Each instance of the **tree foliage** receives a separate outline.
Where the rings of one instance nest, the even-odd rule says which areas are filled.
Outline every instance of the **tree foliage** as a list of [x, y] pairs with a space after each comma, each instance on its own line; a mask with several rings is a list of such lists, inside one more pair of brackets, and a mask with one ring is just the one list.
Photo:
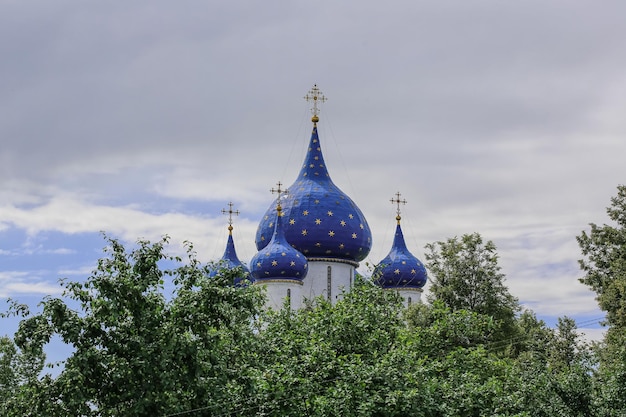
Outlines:
[[607, 209], [607, 214], [614, 224], [610, 225], [605, 224], [601, 226], [591, 223], [589, 232], [583, 231], [577, 238], [578, 243], [585, 258], [579, 261], [581, 269], [585, 272], [585, 276], [579, 280], [591, 288], [596, 294], [600, 308], [607, 312], [607, 320], [609, 325], [621, 328], [626, 328], [626, 186], [620, 185], [616, 196], [611, 199], [611, 205]]
[[617, 195], [611, 198], [611, 204], [607, 209], [607, 214], [612, 223], [601, 225], [590, 223], [590, 230], [582, 232], [577, 238], [583, 257], [578, 263], [585, 274], [580, 281], [594, 291], [600, 308], [606, 312], [606, 324], [608, 328], [604, 341], [596, 349], [600, 362], [596, 375], [596, 407], [600, 416], [626, 415], [626, 349], [624, 345], [626, 338], [626, 186], [620, 184], [617, 188]]
[[[32, 393], [29, 402], [16, 401], [8, 415], [123, 416], [155, 416], [223, 403], [230, 398], [231, 391], [243, 391], [249, 382], [246, 372], [238, 372], [246, 344], [253, 341], [250, 321], [258, 314], [262, 299], [255, 288], [236, 289], [227, 284], [239, 271], [232, 271], [217, 278], [208, 279], [209, 268], [198, 263], [190, 246], [186, 262], [165, 252], [166, 239], [153, 244], [140, 240], [137, 248], [129, 252], [116, 240], [108, 239], [107, 255], [98, 262], [97, 268], [86, 281], [65, 283], [65, 298], [47, 298], [41, 303], [42, 311], [23, 319], [15, 336], [15, 342], [22, 352], [41, 351], [53, 335], [57, 335], [73, 349], [59, 375], [25, 383], [20, 390]], [[164, 278], [169, 279], [175, 288], [170, 299], [165, 297]]]
[[[261, 286], [235, 287], [232, 282], [242, 271], [223, 269], [209, 277], [214, 265], [201, 265], [190, 246], [185, 260], [167, 254], [167, 239], [154, 243], [140, 241], [131, 251], [112, 238], [94, 272], [83, 282], [64, 282], [64, 297], [43, 299], [40, 311], [33, 314], [14, 302], [11, 312], [24, 315], [14, 339], [0, 338], [0, 415], [13, 416], [308, 416], [538, 416], [609, 416], [612, 408], [623, 410], [625, 366], [595, 373], [596, 368], [571, 319], [561, 318], [557, 329], [550, 329], [529, 310], [516, 317], [517, 302], [503, 286], [493, 243], [483, 244], [478, 234], [431, 245], [431, 260], [440, 269], [434, 278], [439, 285], [432, 303], [404, 308], [398, 295], [361, 279], [333, 305], [322, 298], [309, 301], [304, 308], [263, 311]], [[44, 371], [44, 349], [51, 337], [59, 337], [73, 349], [56, 376]], [[500, 337], [505, 321], [516, 330], [506, 338]], [[449, 285], [458, 286], [458, 299], [450, 296]], [[492, 301], [488, 291], [501, 292]], [[614, 349], [614, 358], [625, 352]]]
[[514, 337], [516, 329], [515, 322], [515, 316], [520, 308], [517, 300], [508, 290], [504, 282], [505, 277], [498, 264], [498, 256], [495, 244], [490, 241], [484, 242], [479, 233], [464, 234], [461, 238], [456, 237], [426, 245], [427, 252], [425, 256], [430, 273], [431, 281], [429, 299], [430, 303], [437, 300], [442, 302], [453, 311], [460, 310], [468, 310], [494, 318], [499, 328], [493, 335], [498, 341]]

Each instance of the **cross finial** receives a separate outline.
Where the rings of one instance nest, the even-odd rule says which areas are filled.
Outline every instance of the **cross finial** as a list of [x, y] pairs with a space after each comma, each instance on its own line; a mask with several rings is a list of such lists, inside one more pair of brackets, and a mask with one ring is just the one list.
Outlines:
[[320, 110], [318, 106], [322, 103], [326, 101], [327, 99], [319, 89], [315, 83], [313, 87], [303, 98], [308, 102], [313, 102], [313, 107], [310, 109], [313, 115], [312, 119], [313, 123], [317, 123], [319, 120], [319, 114]]
[[233, 223], [232, 218], [233, 214], [237, 216], [240, 214], [239, 210], [233, 210], [233, 203], [229, 201], [228, 206], [229, 206], [228, 210], [224, 209], [221, 210], [222, 214], [228, 214], [229, 218], [228, 222], [229, 224], [228, 229], [230, 234], [231, 233], [232, 233], [233, 228], [232, 223]]
[[283, 184], [279, 181], [277, 184], [277, 189], [273, 188], [270, 189], [270, 192], [274, 194], [278, 194], [277, 199], [277, 211], [280, 213], [282, 209], [280, 203], [280, 199], [282, 195], [286, 195], [290, 192], [288, 190], [284, 190], [281, 188]]
[[399, 191], [395, 193], [395, 197], [390, 200], [392, 203], [397, 205], [397, 213], [396, 220], [399, 222], [401, 218], [400, 214], [401, 212], [400, 208], [400, 204], [405, 204], [408, 202], [404, 199], [400, 199], [401, 195]]

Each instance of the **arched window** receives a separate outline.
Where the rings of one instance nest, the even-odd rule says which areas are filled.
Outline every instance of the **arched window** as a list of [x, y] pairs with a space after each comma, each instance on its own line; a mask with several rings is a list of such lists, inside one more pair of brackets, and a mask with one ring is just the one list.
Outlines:
[[412, 298], [409, 296], [407, 300], [408, 307], [409, 306], [411, 306], [412, 302]]
[[291, 302], [291, 289], [288, 288], [287, 291], [287, 295], [288, 305], [290, 309], [292, 305]]

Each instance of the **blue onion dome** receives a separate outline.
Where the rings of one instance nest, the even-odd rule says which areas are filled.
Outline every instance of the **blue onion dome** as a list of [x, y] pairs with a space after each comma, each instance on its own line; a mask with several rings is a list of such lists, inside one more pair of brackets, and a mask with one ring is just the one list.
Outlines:
[[283, 280], [300, 280], [304, 279], [307, 273], [308, 264], [305, 256], [297, 250], [290, 246], [285, 238], [282, 222], [282, 217], [284, 217], [280, 203], [277, 204], [275, 222], [271, 222], [274, 228], [272, 236], [267, 245], [260, 249], [251, 261], [251, 275], [255, 281], [260, 280], [280, 279]]
[[[343, 260], [356, 265], [368, 255], [371, 249], [372, 237], [367, 221], [361, 211], [353, 201], [333, 183], [325, 165], [318, 134], [317, 125], [318, 119], [316, 106], [312, 120], [314, 124], [306, 157], [302, 168], [296, 181], [288, 188], [288, 192], [281, 200], [285, 221], [285, 236], [290, 245], [305, 255], [309, 260], [324, 259]], [[274, 207], [270, 207], [266, 212], [258, 227], [255, 242], [259, 250], [267, 245], [273, 230], [273, 220], [276, 216]], [[319, 94], [315, 87], [310, 93]]]
[[376, 283], [380, 286], [387, 289], [414, 288], [423, 288], [427, 280], [427, 272], [422, 262], [409, 252], [406, 246], [402, 231], [400, 224], [400, 215], [396, 216], [397, 223], [395, 235], [392, 247], [390, 253], [375, 267], [373, 275]]
[[232, 222], [232, 215], [234, 214], [238, 215], [240, 211], [233, 211], [232, 208], [233, 204], [230, 202], [228, 211], [222, 209], [222, 213], [229, 214], [229, 227], [228, 225], [229, 234], [225, 250], [223, 256], [218, 262], [216, 268], [213, 268], [209, 274], [210, 278], [216, 276], [221, 268], [230, 269], [241, 267], [243, 272], [240, 276], [235, 277], [233, 284], [236, 286], [244, 286], [249, 278], [250, 271], [238, 258], [236, 252], [232, 233], [233, 229]]
[[230, 269], [241, 267], [244, 272], [239, 276], [235, 277], [233, 284], [236, 286], [244, 286], [249, 277], [250, 270], [238, 259], [235, 249], [232, 233], [232, 226], [228, 226], [230, 231], [225, 251], [222, 257], [218, 262], [217, 267], [212, 270], [208, 276], [213, 277], [218, 273], [221, 268]]

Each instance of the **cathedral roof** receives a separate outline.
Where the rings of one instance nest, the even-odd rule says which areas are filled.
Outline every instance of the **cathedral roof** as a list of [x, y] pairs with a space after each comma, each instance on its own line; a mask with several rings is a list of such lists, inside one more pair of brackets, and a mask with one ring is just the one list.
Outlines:
[[228, 225], [229, 234], [225, 250], [223, 256], [217, 263], [217, 267], [212, 270], [209, 275], [211, 277], [215, 276], [219, 272], [220, 268], [233, 269], [241, 266], [243, 272], [242, 276], [235, 277], [233, 285], [238, 286], [245, 285], [245, 280], [247, 280], [250, 272], [248, 268], [238, 259], [235, 248], [232, 232], [233, 228], [232, 223], [232, 214], [239, 214], [239, 211], [232, 211], [232, 201], [229, 205], [229, 211], [222, 210], [222, 213], [229, 213], [229, 227]]
[[[397, 223], [393, 244], [389, 253], [375, 268], [374, 273], [374, 278], [381, 287], [390, 289], [413, 288], [421, 289], [426, 284], [427, 278], [427, 274], [426, 269], [420, 260], [411, 253], [406, 246], [400, 223], [401, 217], [398, 208], [398, 213], [396, 217]], [[400, 201], [398, 192], [398, 199], [391, 201], [399, 204], [405, 202], [404, 200]]]
[[306, 276], [308, 264], [305, 256], [297, 250], [290, 246], [285, 237], [282, 221], [284, 216], [279, 202], [275, 211], [275, 217], [272, 223], [273, 233], [268, 243], [255, 255], [251, 261], [251, 275], [255, 281], [261, 280], [302, 280]]
[[[285, 222], [285, 236], [289, 244], [301, 252], [310, 260], [316, 258], [332, 258], [356, 263], [364, 259], [368, 254], [372, 246], [371, 232], [364, 216], [356, 204], [334, 184], [331, 179], [324, 161], [317, 128], [317, 107], [314, 107], [313, 126], [309, 147], [303, 166], [295, 182], [288, 188], [288, 192], [281, 200]], [[270, 206], [259, 225], [256, 236], [256, 245], [259, 250], [266, 246], [272, 233], [276, 209]], [[312, 97], [322, 97], [316, 87], [311, 91]]]

